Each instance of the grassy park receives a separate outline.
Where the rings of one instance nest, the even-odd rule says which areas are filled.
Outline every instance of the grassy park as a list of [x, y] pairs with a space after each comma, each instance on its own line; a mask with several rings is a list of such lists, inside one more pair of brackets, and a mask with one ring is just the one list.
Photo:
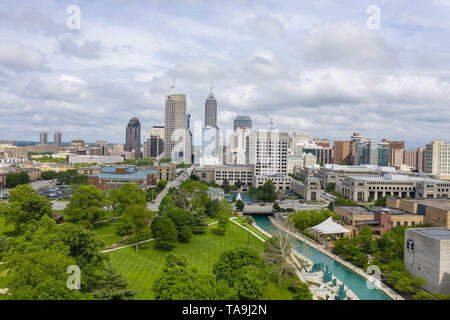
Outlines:
[[[140, 245], [138, 254], [133, 247], [126, 248], [108, 253], [110, 256], [110, 263], [129, 280], [129, 287], [139, 292], [135, 299], [154, 299], [152, 289], [153, 281], [160, 276], [165, 262], [165, 258], [170, 252], [154, 249], [154, 243], [151, 242], [146, 244]], [[210, 227], [208, 233], [194, 236], [189, 243], [180, 243], [171, 252], [177, 255], [186, 255], [192, 265], [197, 267], [201, 272], [211, 272], [213, 265], [218, 259], [219, 255], [223, 252], [239, 246], [248, 246], [248, 232], [231, 222], [224, 237], [214, 235], [210, 230], [215, 226]], [[287, 290], [287, 285], [280, 288], [274, 282], [270, 282], [262, 299], [283, 299], [287, 297], [292, 300], [292, 293]], [[250, 245], [259, 251], [263, 250], [264, 243], [252, 235], [250, 238]]]

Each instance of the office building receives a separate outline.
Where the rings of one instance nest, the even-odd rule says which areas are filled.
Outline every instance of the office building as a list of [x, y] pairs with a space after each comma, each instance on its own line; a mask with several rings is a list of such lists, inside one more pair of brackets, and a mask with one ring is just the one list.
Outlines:
[[317, 147], [317, 145], [312, 142], [312, 137], [308, 134], [304, 132], [294, 132], [289, 135], [289, 151], [290, 155], [294, 155], [298, 156], [302, 154], [304, 152], [303, 148], [306, 147]]
[[185, 154], [192, 152], [186, 149], [189, 137], [188, 137], [186, 125], [186, 95], [182, 94], [174, 94], [165, 96], [165, 121], [164, 154], [164, 158], [169, 158], [176, 163], [180, 163], [188, 156]]
[[57, 146], [62, 146], [62, 133], [60, 131], [56, 131], [54, 134], [54, 145]]
[[434, 141], [426, 145], [425, 152], [425, 172], [434, 176], [437, 178], [443, 179], [450, 180], [450, 145], [445, 142], [441, 141]]
[[441, 227], [450, 228], [450, 199], [435, 198], [417, 199], [400, 199], [393, 197], [387, 197], [386, 202], [386, 206], [390, 208], [397, 208], [409, 213], [424, 217], [424, 224], [434, 227]]
[[308, 154], [310, 153], [316, 157], [316, 161], [321, 163], [324, 164], [328, 164], [333, 163], [332, 153], [332, 149], [330, 148], [326, 148], [321, 146], [318, 146], [314, 147], [306, 147], [302, 148], [303, 152]]
[[67, 158], [67, 162], [71, 164], [87, 164], [91, 163], [102, 164], [112, 164], [125, 161], [123, 156], [105, 156], [83, 155], [68, 155]]
[[249, 129], [252, 129], [252, 119], [248, 116], [244, 116], [238, 115], [234, 120], [234, 130], [235, 132], [237, 128]]
[[216, 127], [209, 126], [202, 128], [202, 150], [200, 162], [200, 166], [211, 165], [215, 165], [222, 164], [223, 157], [222, 150], [220, 143], [220, 130]]
[[427, 281], [423, 288], [430, 293], [435, 293], [448, 294], [450, 290], [450, 229], [446, 228], [413, 228], [405, 230], [404, 257], [404, 261], [406, 266], [406, 270], [411, 273], [414, 277], [422, 277]]
[[48, 144], [48, 134], [44, 129], [42, 132], [41, 130], [40, 137], [40, 143], [41, 145], [45, 145]]
[[349, 165], [351, 162], [351, 141], [334, 141], [333, 150], [333, 163], [336, 164], [340, 164]]
[[[403, 141], [392, 141], [388, 139], [382, 139], [382, 142], [387, 142], [389, 151], [388, 158], [388, 165], [391, 166], [396, 166], [393, 162], [396, 159], [397, 167], [404, 163], [399, 163], [404, 161], [402, 160], [404, 159], [400, 160], [399, 158], [395, 159], [395, 158], [393, 155], [394, 150], [404, 150], [405, 146], [405, 142]], [[397, 156], [398, 154], [402, 152], [397, 152]]]
[[151, 135], [155, 136], [164, 141], [165, 132], [164, 130], [164, 126], [152, 126], [150, 133], [147, 133], [147, 139], [150, 138]]
[[278, 173], [287, 174], [287, 159], [289, 135], [287, 132], [281, 132], [273, 130], [265, 131], [261, 130], [257, 131], [253, 130], [249, 136], [249, 164], [254, 165], [255, 167], [255, 175], [262, 176], [269, 176]]
[[78, 151], [84, 151], [86, 150], [86, 146], [84, 140], [80, 139], [82, 138], [76, 137], [78, 138], [73, 139], [70, 144], [69, 147]]
[[303, 199], [307, 201], [313, 201], [320, 200], [320, 195], [321, 191], [319, 179], [315, 177], [307, 177], [304, 183], [296, 179], [292, 179], [291, 184], [291, 191], [298, 195]]
[[411, 176], [395, 174], [387, 174], [380, 177], [360, 177], [348, 176], [340, 183], [336, 184], [336, 189], [341, 195], [354, 201], [369, 201], [369, 199], [376, 199], [386, 196], [394, 196], [402, 198], [409, 197], [421, 199], [424, 198], [450, 198], [450, 182], [426, 177]]
[[356, 165], [366, 164], [373, 165], [384, 166], [388, 166], [389, 152], [389, 146], [387, 142], [380, 142], [368, 140], [370, 141], [358, 142], [357, 141], [355, 149], [355, 157]]
[[248, 137], [251, 131], [250, 129], [246, 128], [241, 128], [239, 127], [231, 134], [230, 139], [230, 145], [227, 151], [227, 163], [231, 164], [244, 165], [248, 164], [248, 158], [246, 153], [248, 148]]
[[413, 168], [413, 170], [421, 172], [424, 172], [425, 168], [424, 169], [425, 157], [425, 148], [418, 148], [414, 150], [405, 149], [404, 152], [403, 164], [404, 164], [409, 167]]
[[211, 85], [211, 90], [205, 102], [205, 122], [204, 127], [208, 127], [209, 126], [215, 128], [217, 127], [217, 101], [213, 93], [212, 92], [212, 87]]
[[140, 158], [141, 136], [141, 124], [139, 120], [135, 117], [129, 121], [129, 122], [126, 128], [126, 140], [124, 148], [124, 151], [129, 152], [134, 152], [135, 154], [135, 159], [139, 159]]
[[151, 135], [150, 135], [144, 143], [143, 153], [145, 158], [155, 158], [159, 156], [163, 153], [164, 149], [164, 140], [159, 137], [161, 136]]
[[121, 188], [124, 184], [129, 183], [137, 184], [145, 190], [147, 189], [156, 187], [157, 181], [157, 172], [155, 169], [147, 170], [138, 170], [136, 167], [126, 166], [117, 167], [113, 166], [101, 168], [101, 173], [89, 175], [89, 183], [97, 187], [102, 190], [116, 190]]

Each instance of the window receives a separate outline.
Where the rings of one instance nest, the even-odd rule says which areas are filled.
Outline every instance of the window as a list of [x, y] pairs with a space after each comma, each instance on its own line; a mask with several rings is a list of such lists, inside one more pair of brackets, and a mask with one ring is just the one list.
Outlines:
[[408, 239], [406, 243], [406, 246], [409, 252], [410, 250], [410, 252], [414, 251], [414, 242], [415, 241]]

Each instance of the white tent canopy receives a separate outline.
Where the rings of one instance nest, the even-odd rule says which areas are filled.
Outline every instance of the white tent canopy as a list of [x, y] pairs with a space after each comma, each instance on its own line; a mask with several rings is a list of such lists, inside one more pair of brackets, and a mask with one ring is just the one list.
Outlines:
[[315, 233], [322, 234], [335, 234], [351, 232], [345, 228], [341, 225], [333, 221], [331, 217], [328, 218], [328, 219], [319, 224], [315, 226], [310, 228], [311, 231]]

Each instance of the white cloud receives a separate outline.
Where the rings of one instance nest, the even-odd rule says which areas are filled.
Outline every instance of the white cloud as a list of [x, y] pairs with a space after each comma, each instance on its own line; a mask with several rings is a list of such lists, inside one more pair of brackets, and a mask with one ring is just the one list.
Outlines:
[[37, 70], [43, 68], [46, 63], [44, 55], [38, 50], [25, 46], [17, 42], [11, 41], [0, 41], [0, 65], [12, 69], [16, 71], [33, 70]]

